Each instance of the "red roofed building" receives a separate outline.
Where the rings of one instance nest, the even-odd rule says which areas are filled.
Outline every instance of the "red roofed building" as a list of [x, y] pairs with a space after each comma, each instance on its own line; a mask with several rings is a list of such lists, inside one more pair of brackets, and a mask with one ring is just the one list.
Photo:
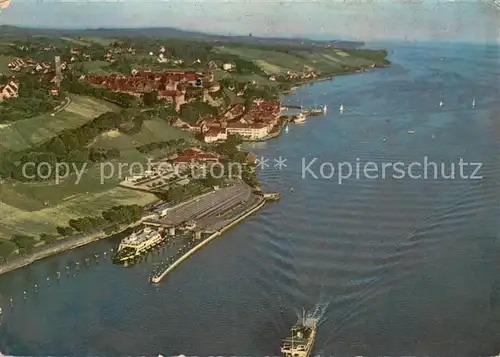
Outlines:
[[205, 153], [200, 150], [196, 148], [185, 149], [185, 151], [171, 162], [174, 164], [187, 164], [201, 162], [218, 162], [220, 158], [216, 155], [211, 153]]
[[204, 137], [204, 141], [209, 143], [211, 142], [222, 141], [227, 140], [227, 129], [225, 128], [212, 128], [207, 132], [206, 132]]
[[7, 85], [1, 86], [0, 87], [0, 102], [1, 102], [6, 99], [18, 97], [19, 84], [14, 82], [15, 81], [10, 81]]

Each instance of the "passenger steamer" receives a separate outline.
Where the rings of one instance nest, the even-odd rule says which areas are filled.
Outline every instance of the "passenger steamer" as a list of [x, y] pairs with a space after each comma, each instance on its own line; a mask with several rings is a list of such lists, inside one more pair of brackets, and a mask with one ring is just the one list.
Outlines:
[[133, 233], [129, 236], [123, 239], [120, 243], [116, 253], [113, 258], [113, 261], [118, 264], [128, 262], [133, 260], [145, 253], [153, 249], [164, 242], [166, 238], [163, 230], [156, 230], [146, 226], [143, 230]]
[[303, 315], [291, 330], [291, 337], [288, 337], [282, 340], [281, 349], [283, 357], [310, 357], [315, 342], [317, 329], [317, 319], [310, 317], [306, 317]]

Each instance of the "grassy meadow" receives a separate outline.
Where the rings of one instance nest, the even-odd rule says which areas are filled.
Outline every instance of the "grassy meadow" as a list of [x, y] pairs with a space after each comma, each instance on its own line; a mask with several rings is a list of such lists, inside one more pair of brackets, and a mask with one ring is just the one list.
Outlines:
[[65, 109], [53, 116], [49, 113], [31, 118], [18, 121], [11, 124], [0, 124], [0, 152], [9, 150], [18, 151], [24, 150], [34, 146], [53, 137], [62, 131], [78, 127], [106, 112], [118, 110], [118, 106], [108, 102], [85, 96], [70, 95], [71, 102]]
[[109, 67], [109, 63], [105, 61], [101, 60], [96, 60], [92, 61], [89, 61], [81, 62], [86, 71], [87, 71], [91, 74], [96, 75], [100, 75], [104, 76], [109, 75], [116, 73], [114, 70]]
[[8, 67], [8, 63], [9, 63], [16, 58], [12, 56], [0, 55], [0, 74], [5, 74], [10, 73], [10, 71]]
[[[98, 214], [104, 210], [120, 204], [134, 204], [147, 205], [157, 200], [154, 195], [116, 186], [124, 177], [129, 175], [129, 165], [136, 162], [145, 164], [148, 158], [134, 148], [139, 145], [181, 138], [189, 139], [193, 136], [189, 133], [174, 127], [159, 119], [145, 121], [139, 133], [132, 135], [123, 134], [116, 130], [99, 135], [90, 146], [95, 148], [116, 149], [120, 150], [120, 158], [109, 164], [88, 165], [79, 182], [77, 174], [73, 173], [57, 184], [53, 181], [26, 183], [9, 180], [3, 181], [0, 191], [2, 199], [0, 206], [0, 214], [2, 218], [2, 225], [0, 229], [0, 240], [7, 240], [16, 235], [28, 235], [37, 237], [42, 233], [56, 234], [56, 226], [66, 226], [69, 219]], [[4, 135], [16, 133], [24, 145], [9, 143], [10, 150], [15, 146], [19, 149], [29, 147], [29, 138], [36, 137], [38, 142], [49, 138], [57, 133], [55, 126], [61, 118], [66, 118], [65, 126], [58, 127], [59, 131], [82, 124], [103, 112], [117, 109], [112, 105], [89, 98], [76, 96], [72, 103], [73, 107], [68, 107], [65, 114], [60, 113], [61, 117], [42, 118], [50, 121], [39, 128], [24, 123], [21, 130], [0, 131]], [[46, 129], [49, 123], [53, 129], [51, 136]], [[113, 177], [107, 178], [114, 172]], [[122, 170], [118, 169], [122, 164]]]

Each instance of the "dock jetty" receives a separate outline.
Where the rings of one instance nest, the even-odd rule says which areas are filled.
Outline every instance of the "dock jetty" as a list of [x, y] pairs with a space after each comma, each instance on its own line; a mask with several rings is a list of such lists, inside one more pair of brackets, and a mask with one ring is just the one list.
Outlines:
[[[211, 230], [210, 227], [199, 227], [196, 232], [198, 238], [203, 240], [180, 257], [162, 272], [152, 276], [150, 281], [155, 284], [159, 283], [161, 280], [191, 256], [219, 236], [262, 208], [268, 200], [279, 200], [279, 193], [262, 193], [258, 191], [253, 192], [250, 192], [251, 198], [248, 205], [239, 205], [230, 210], [232, 217], [228, 217], [228, 219], [224, 220], [223, 225], [219, 224], [216, 230]], [[206, 234], [210, 234], [205, 239], [201, 238], [201, 229]], [[217, 217], [221, 217], [220, 213], [217, 213]], [[223, 210], [227, 213], [227, 208]], [[213, 222], [213, 218], [209, 220]], [[158, 221], [154, 224], [158, 225]]]

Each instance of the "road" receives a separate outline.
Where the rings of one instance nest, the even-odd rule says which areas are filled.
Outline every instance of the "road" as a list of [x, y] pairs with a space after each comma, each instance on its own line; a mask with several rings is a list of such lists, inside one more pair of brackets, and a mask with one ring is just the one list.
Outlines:
[[66, 97], [64, 102], [61, 107], [52, 113], [51, 116], [54, 116], [60, 112], [68, 107], [71, 102], [71, 99], [68, 97]]

